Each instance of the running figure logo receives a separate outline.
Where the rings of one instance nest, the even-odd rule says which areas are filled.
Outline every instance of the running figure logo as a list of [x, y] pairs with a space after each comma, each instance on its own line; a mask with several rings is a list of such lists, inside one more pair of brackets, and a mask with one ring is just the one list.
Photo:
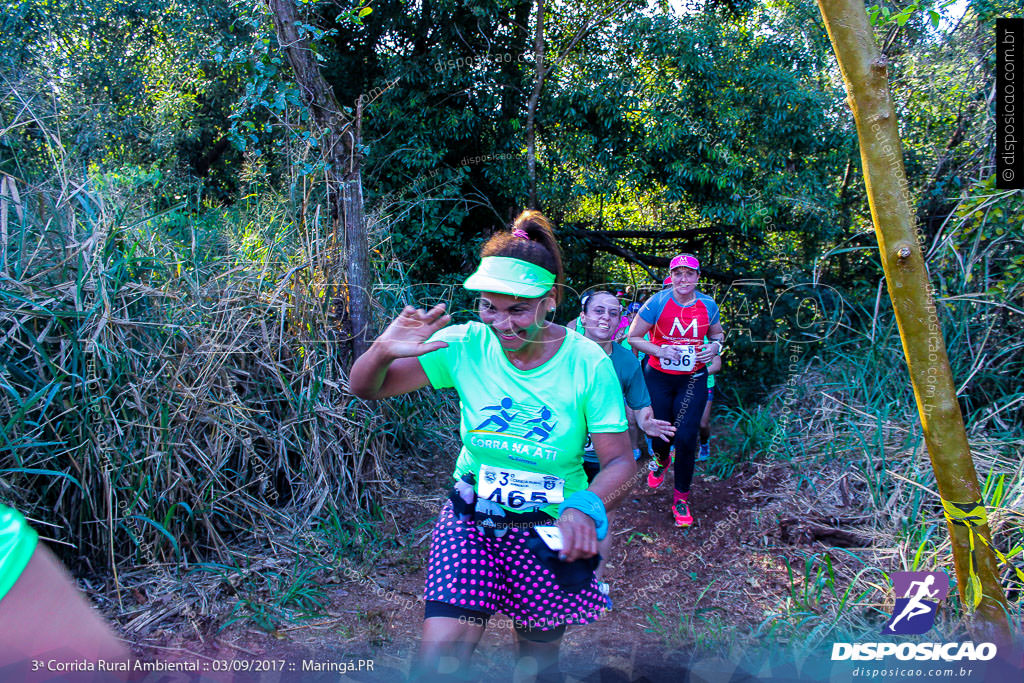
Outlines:
[[499, 411], [490, 416], [473, 431], [480, 431], [489, 426], [494, 425], [493, 431], [500, 433], [504, 432], [511, 426], [512, 422], [519, 413], [517, 412], [509, 414], [508, 410], [514, 406], [513, 400], [509, 397], [504, 397], [498, 405], [484, 407], [483, 410], [494, 411]]
[[527, 439], [537, 434], [540, 438], [541, 443], [549, 437], [558, 421], [550, 421], [552, 416], [550, 409], [546, 406], [542, 406], [539, 417], [526, 421], [527, 425], [538, 423], [530, 432], [524, 435]]
[[[545, 405], [537, 406], [517, 405], [510, 396], [502, 397], [498, 404], [486, 406], [481, 410], [491, 412], [472, 432], [489, 431], [496, 434], [508, 434], [543, 443], [550, 437], [558, 423], [549, 407]], [[530, 415], [537, 415], [531, 419], [525, 419]]]
[[949, 580], [947, 574], [940, 572], [893, 572], [892, 577], [895, 594], [900, 597], [896, 598], [892, 617], [882, 630], [882, 634], [921, 635], [931, 629], [934, 624], [938, 603], [946, 597], [949, 591]]

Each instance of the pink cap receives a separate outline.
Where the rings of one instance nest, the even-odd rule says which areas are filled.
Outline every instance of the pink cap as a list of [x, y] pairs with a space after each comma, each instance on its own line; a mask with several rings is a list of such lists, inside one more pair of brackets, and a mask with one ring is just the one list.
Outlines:
[[670, 263], [669, 270], [673, 270], [678, 267], [686, 267], [700, 272], [700, 264], [696, 257], [689, 254], [680, 254], [673, 258]]

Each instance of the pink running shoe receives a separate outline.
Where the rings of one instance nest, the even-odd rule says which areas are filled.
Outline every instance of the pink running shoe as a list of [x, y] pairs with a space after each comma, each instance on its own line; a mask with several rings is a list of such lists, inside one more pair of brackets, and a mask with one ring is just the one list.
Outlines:
[[649, 471], [647, 479], [648, 486], [653, 489], [660, 487], [664, 480], [665, 476], [665, 467], [659, 466], [657, 463], [657, 458], [651, 460], [648, 466], [650, 471]]
[[692, 526], [694, 521], [687, 501], [680, 500], [673, 505], [672, 510], [675, 521], [676, 527], [688, 527]]

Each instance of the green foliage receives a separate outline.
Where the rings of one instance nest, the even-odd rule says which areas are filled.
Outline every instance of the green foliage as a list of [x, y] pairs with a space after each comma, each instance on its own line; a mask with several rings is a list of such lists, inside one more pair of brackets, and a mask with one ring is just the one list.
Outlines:
[[[234, 181], [223, 174], [232, 158], [219, 143], [226, 130], [226, 120], [238, 74], [222, 69], [207, 55], [235, 41], [233, 8], [223, 3], [195, 5], [174, 0], [128, 0], [67, 2], [63, 0], [16, 0], [6, 3], [0, 21], [0, 62], [6, 75], [5, 91], [15, 90], [20, 96], [13, 101], [7, 96], [1, 116], [9, 124], [21, 109], [29, 109], [46, 126], [8, 130], [0, 165], [2, 172], [30, 176], [46, 169], [52, 153], [68, 152], [105, 171], [120, 165], [155, 166], [171, 176], [186, 171], [209, 178], [210, 189], [222, 198]], [[170, 196], [180, 188], [168, 188]]]
[[694, 602], [677, 618], [667, 613], [658, 603], [653, 606], [654, 614], [645, 614], [648, 626], [645, 630], [656, 635], [668, 649], [674, 649], [690, 645], [698, 652], [710, 652], [725, 646], [731, 639], [727, 617], [723, 608], [716, 606], [701, 606], [701, 602], [715, 584], [713, 579], [701, 591]]
[[933, 29], [938, 29], [942, 18], [942, 12], [955, 4], [958, 0], [943, 0], [945, 1], [930, 3], [914, 2], [894, 12], [892, 8], [883, 4], [877, 4], [867, 8], [867, 12], [872, 26], [883, 27], [895, 22], [898, 27], [902, 27], [919, 13], [927, 15], [927, 20]]
[[220, 629], [224, 630], [237, 622], [249, 620], [264, 631], [273, 632], [283, 623], [293, 623], [324, 615], [327, 598], [322, 588], [313, 579], [313, 571], [309, 569], [300, 570], [294, 564], [289, 572], [252, 572], [242, 568], [199, 565], [198, 571], [213, 571], [227, 584], [233, 586], [238, 598]]
[[835, 584], [836, 576], [831, 557], [828, 553], [815, 554], [811, 555], [805, 553], [802, 569], [795, 573], [791, 562], [786, 563], [789, 586], [789, 599], [792, 607], [809, 612], [816, 612], [822, 609], [823, 597], [826, 602], [840, 599]]

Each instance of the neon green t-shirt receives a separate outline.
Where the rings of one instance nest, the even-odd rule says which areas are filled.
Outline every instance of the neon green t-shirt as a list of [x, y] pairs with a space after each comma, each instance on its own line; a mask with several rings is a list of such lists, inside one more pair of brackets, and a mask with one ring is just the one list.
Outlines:
[[[596, 344], [579, 335], [567, 333], [555, 355], [541, 366], [525, 372], [513, 366], [506, 357], [495, 334], [483, 323], [472, 322], [439, 330], [430, 340], [445, 340], [449, 346], [418, 358], [432, 386], [439, 389], [454, 387], [460, 396], [462, 448], [454, 472], [455, 479], [470, 471], [477, 476], [477, 492], [481, 493], [481, 466], [557, 476], [564, 482], [562, 499], [589, 486], [582, 464], [587, 433], [619, 433], [627, 429], [622, 393], [609, 356]], [[556, 518], [559, 500], [548, 497], [553, 503], [540, 509]], [[515, 511], [524, 509], [490, 497], [507, 509]]]
[[29, 562], [37, 545], [38, 535], [27, 523], [23, 516], [15, 510], [4, 505], [0, 504], [0, 599], [2, 599], [14, 585]]

